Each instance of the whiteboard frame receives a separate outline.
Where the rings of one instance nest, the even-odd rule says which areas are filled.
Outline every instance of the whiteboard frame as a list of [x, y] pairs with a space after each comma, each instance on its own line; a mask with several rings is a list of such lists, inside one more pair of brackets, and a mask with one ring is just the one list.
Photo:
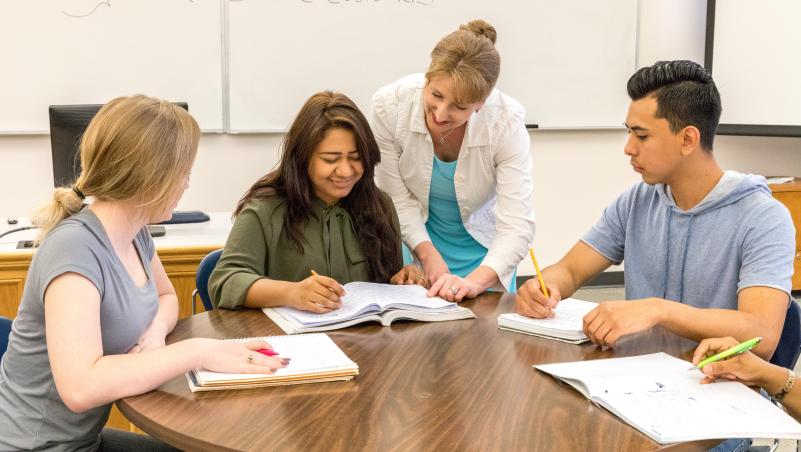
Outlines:
[[[801, 125], [749, 124], [733, 124], [727, 123], [718, 125], [717, 135], [752, 136], [783, 137], [801, 137]], [[704, 65], [707, 70], [714, 76], [713, 70], [714, 52], [714, 40], [716, 0], [707, 0], [706, 35]]]

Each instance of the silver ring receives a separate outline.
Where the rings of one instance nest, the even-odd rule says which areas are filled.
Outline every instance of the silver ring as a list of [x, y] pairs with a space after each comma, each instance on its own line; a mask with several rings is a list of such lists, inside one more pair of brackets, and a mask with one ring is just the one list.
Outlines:
[[452, 287], [449, 289], [452, 294], [455, 295], [458, 293], [459, 289], [458, 287]]
[[253, 364], [253, 360], [254, 358], [252, 354], [250, 354], [249, 356], [248, 354], [247, 361], [248, 359], [248, 364]]

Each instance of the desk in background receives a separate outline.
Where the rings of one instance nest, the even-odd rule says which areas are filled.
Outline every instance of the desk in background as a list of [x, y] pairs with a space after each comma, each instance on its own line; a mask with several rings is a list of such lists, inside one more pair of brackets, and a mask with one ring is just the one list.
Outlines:
[[796, 251], [794, 261], [794, 274], [792, 280], [792, 290], [795, 291], [801, 290], [801, 179], [797, 178], [792, 181], [781, 184], [773, 184], [769, 185], [774, 197], [786, 206], [790, 211], [796, 231]]
[[[613, 351], [602, 351], [594, 345], [572, 345], [497, 329], [497, 315], [513, 310], [512, 295], [484, 294], [464, 304], [476, 313], [478, 319], [443, 322], [398, 322], [387, 328], [373, 323], [327, 333], [360, 368], [360, 375], [353, 381], [191, 394], [184, 376], [179, 376], [151, 392], [117, 401], [117, 406], [136, 425], [153, 436], [186, 450], [655, 450], [661, 446], [557, 380], [532, 368], [532, 364], [637, 355], [662, 351], [688, 359], [697, 344], [660, 329], [623, 339]], [[213, 310], [180, 321], [173, 333], [166, 339], [168, 343], [193, 337], [228, 338], [282, 334], [281, 330], [259, 310]], [[705, 450], [720, 442], [715, 440], [663, 446], [667, 449]]]
[[[195, 287], [195, 273], [201, 259], [210, 252], [223, 247], [232, 226], [230, 213], [221, 212], [210, 214], [210, 221], [201, 223], [165, 225], [166, 236], [153, 238], [157, 252], [178, 296], [180, 309], [179, 316], [183, 318], [191, 315], [191, 294]], [[17, 312], [29, 266], [34, 253], [32, 249], [15, 249], [19, 240], [30, 240], [36, 237], [38, 230], [28, 230], [11, 234], [0, 239], [0, 316], [14, 318]], [[12, 228], [31, 224], [22, 217], [17, 225], [8, 225], [5, 218], [0, 218], [0, 233]]]

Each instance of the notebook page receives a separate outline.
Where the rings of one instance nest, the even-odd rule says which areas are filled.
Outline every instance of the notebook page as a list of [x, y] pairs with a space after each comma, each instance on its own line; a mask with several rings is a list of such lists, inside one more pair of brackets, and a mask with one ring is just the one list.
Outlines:
[[739, 382], [729, 382], [701, 385], [702, 373], [698, 370], [688, 370], [692, 363], [661, 353], [640, 356], [540, 365], [534, 367], [561, 378], [582, 381], [594, 399], [630, 424], [662, 443], [711, 438], [750, 437], [773, 437], [788, 433], [801, 435], [801, 425], [788, 416], [754, 391]]
[[[284, 376], [308, 374], [329, 370], [356, 368], [356, 364], [346, 356], [344, 352], [324, 333], [307, 334], [280, 336], [273, 336], [249, 339], [250, 338], [234, 339], [238, 341], [247, 341], [255, 339], [262, 339], [268, 342], [280, 356], [292, 358], [288, 366], [277, 370], [272, 376]], [[256, 377], [265, 377], [270, 375], [264, 374], [233, 374], [212, 372], [204, 370], [196, 371], [197, 378], [205, 383], [217, 381], [223, 381], [239, 379], [252, 379]]]
[[542, 319], [527, 317], [514, 313], [501, 314], [501, 317], [507, 320], [525, 325], [535, 326], [539, 328], [560, 331], [580, 332], [583, 328], [583, 317], [593, 309], [597, 307], [597, 303], [571, 298], [566, 298], [558, 303], [554, 311], [554, 316], [550, 318]]
[[754, 437], [801, 437], [801, 425], [753, 390], [738, 382], [724, 382], [702, 385], [700, 372], [684, 370], [688, 375], [683, 378], [651, 378], [651, 388], [643, 388], [642, 383], [624, 391], [610, 391], [598, 397], [608, 409], [661, 443], [713, 438]]
[[452, 309], [457, 306], [438, 297], [427, 298], [426, 289], [421, 286], [413, 285], [396, 285], [360, 282], [352, 282], [344, 286], [346, 294], [342, 299], [342, 305], [339, 309], [323, 314], [308, 312], [285, 306], [274, 308], [283, 315], [290, 317], [303, 325], [309, 326], [335, 323], [353, 318], [369, 313], [378, 313], [391, 304], [401, 304], [409, 306], [417, 306], [427, 309]]

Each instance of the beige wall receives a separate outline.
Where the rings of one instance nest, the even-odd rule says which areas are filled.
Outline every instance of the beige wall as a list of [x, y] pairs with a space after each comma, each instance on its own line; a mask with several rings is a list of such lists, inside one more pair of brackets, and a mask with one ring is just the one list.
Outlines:
[[[553, 263], [593, 224], [604, 208], [618, 194], [640, 179], [632, 170], [621, 150], [627, 135], [624, 130], [539, 130], [531, 133], [534, 162], [535, 208], [537, 223], [536, 244], [541, 264]], [[190, 186], [178, 208], [211, 211], [231, 210], [248, 185], [274, 166], [282, 136], [278, 134], [244, 135], [203, 135]], [[651, 64], [656, 60], [682, 58], [703, 62], [705, 2], [697, 0], [641, 0], [638, 58], [639, 66]], [[0, 136], [0, 217], [8, 215], [27, 215], [33, 207], [47, 200], [52, 186], [49, 136]], [[717, 137], [715, 152], [721, 164], [726, 168], [753, 173], [801, 176], [801, 138]], [[533, 273], [530, 262], [524, 260], [518, 273], [525, 275]]]

